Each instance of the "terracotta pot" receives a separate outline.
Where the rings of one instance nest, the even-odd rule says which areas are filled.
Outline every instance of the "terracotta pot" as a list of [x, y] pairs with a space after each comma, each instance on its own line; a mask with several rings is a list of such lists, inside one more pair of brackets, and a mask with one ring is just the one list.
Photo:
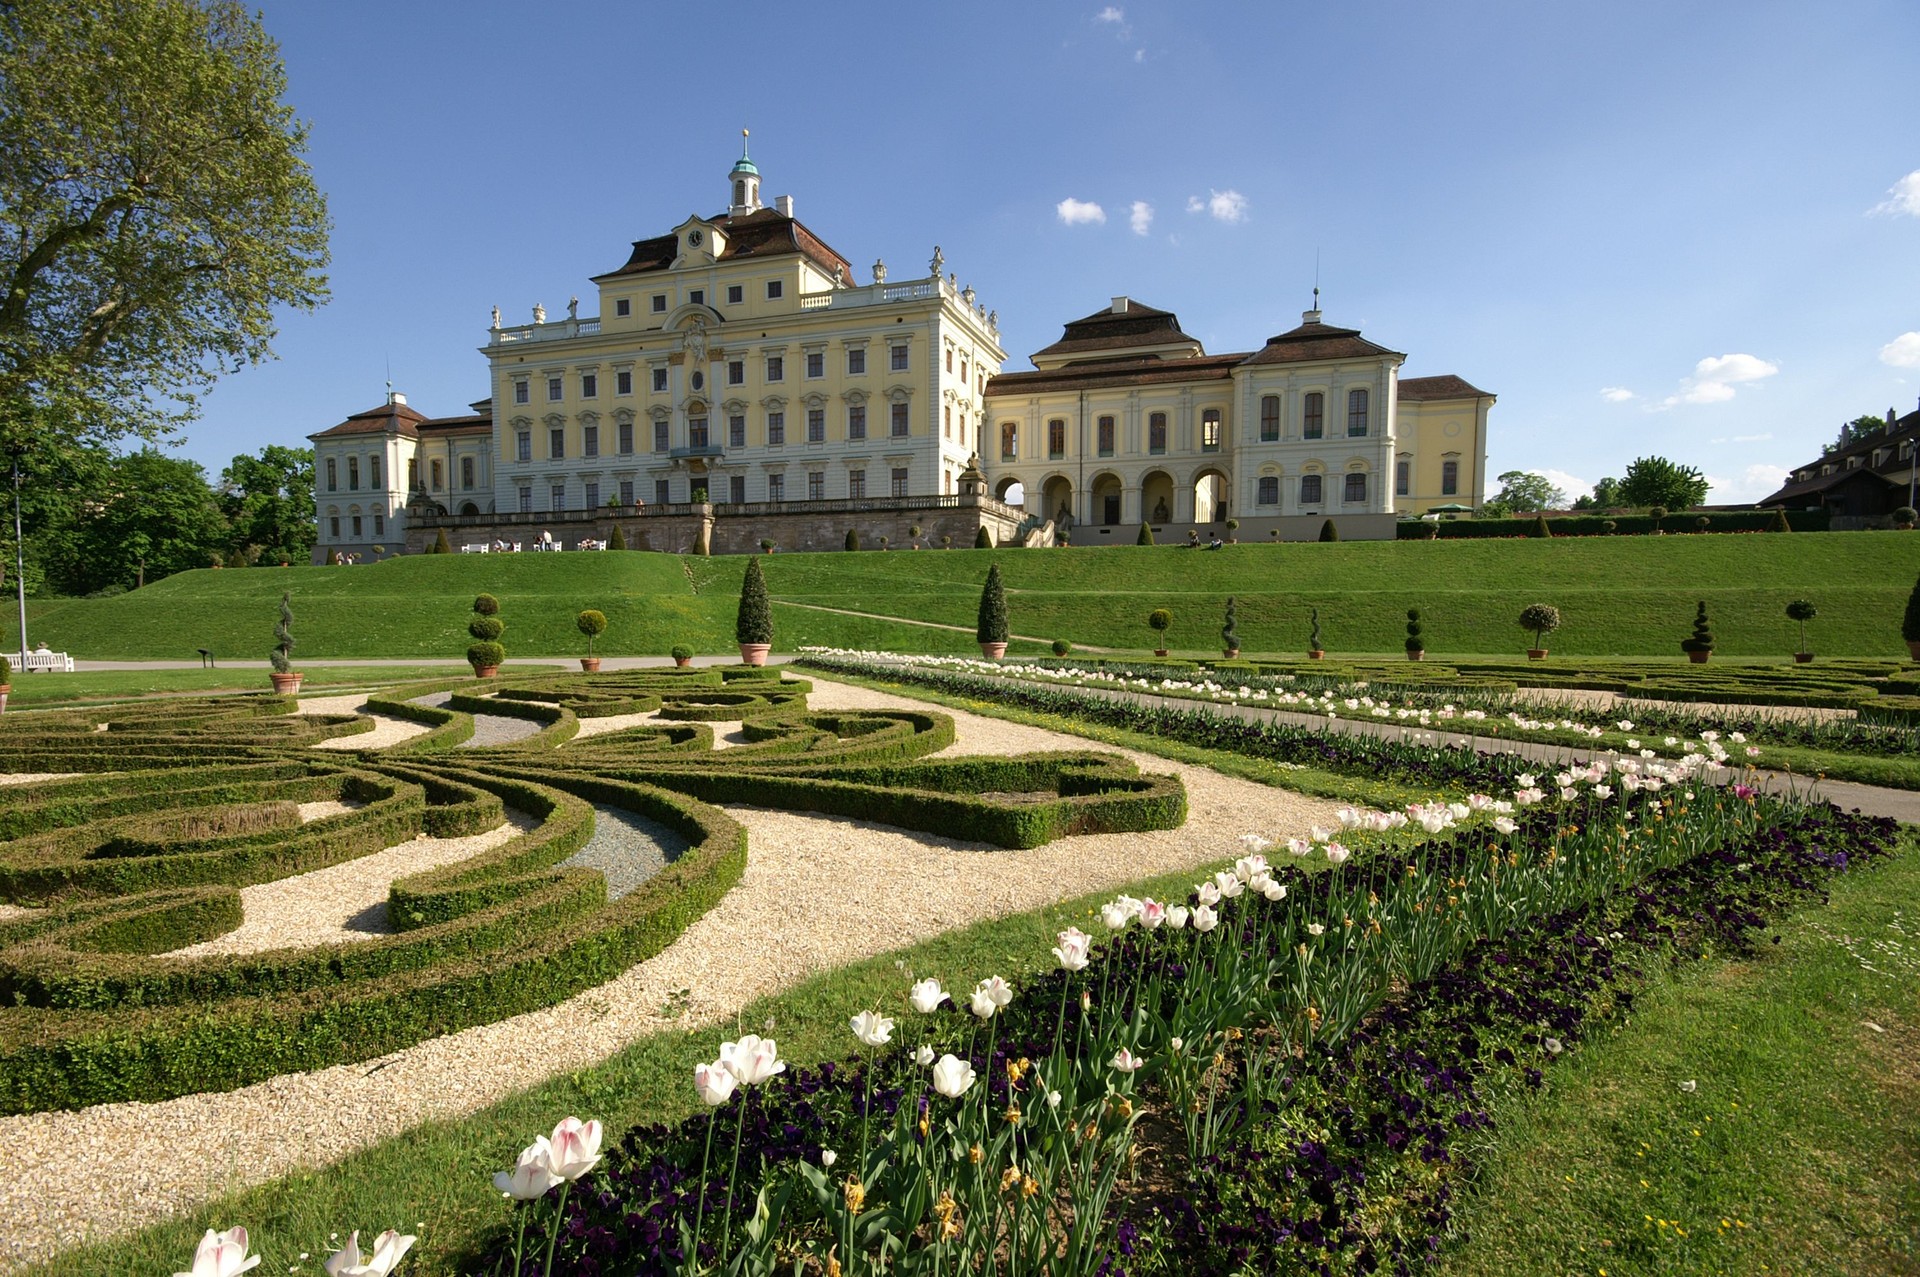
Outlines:
[[1541, 648], [1527, 649], [1527, 655], [1530, 660], [1542, 660], [1546, 658], [1548, 654], [1548, 649]]
[[1223, 651], [1223, 659], [1233, 659], [1238, 657], [1240, 653], [1240, 649], [1236, 648], [1225, 648]]
[[1697, 664], [1705, 664], [1709, 662], [1710, 652], [1704, 651], [1689, 651], [1687, 654], [1690, 663]]
[[583, 672], [599, 672], [601, 665], [601, 658], [595, 657], [585, 657], [579, 658]]
[[1797, 664], [1807, 664], [1812, 662], [1814, 658], [1814, 654], [1810, 652], [1795, 652], [1794, 659]]
[[996, 660], [1001, 659], [1005, 654], [1008, 645], [1004, 642], [981, 642], [979, 645], [981, 653], [983, 659]]
[[692, 662], [692, 657], [685, 658], [674, 658], [676, 667], [681, 668], [686, 668], [691, 666]]
[[1407, 651], [1407, 659], [1411, 661], [1423, 661], [1425, 654], [1423, 649], [1418, 651]]
[[740, 643], [739, 648], [740, 656], [743, 664], [751, 666], [765, 666], [770, 649], [770, 644], [758, 644]]
[[1324, 658], [1324, 650], [1309, 650], [1307, 654], [1308, 658], [1314, 660], [1320, 660]]
[[276, 694], [281, 695], [297, 695], [305, 674], [297, 672], [281, 673], [271, 671], [269, 676]]
[[482, 679], [490, 679], [497, 676], [499, 667], [494, 665], [486, 666], [473, 665], [474, 677]]
[[0, 714], [4, 714], [11, 690], [11, 683], [0, 684]]
[[1161, 658], [1166, 658], [1169, 654], [1169, 649], [1160, 648], [1158, 649], [1154, 649], [1154, 656]]

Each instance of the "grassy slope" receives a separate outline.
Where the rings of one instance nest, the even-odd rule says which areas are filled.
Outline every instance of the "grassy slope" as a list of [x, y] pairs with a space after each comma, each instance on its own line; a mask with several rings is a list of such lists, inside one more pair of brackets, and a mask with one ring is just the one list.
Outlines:
[[[970, 634], [819, 612], [822, 606], [971, 628], [987, 562], [999, 560], [1008, 579], [1013, 628], [1019, 633], [1136, 650], [1152, 645], [1143, 617], [1155, 606], [1174, 610], [1173, 647], [1198, 652], [1214, 649], [1225, 598], [1237, 596], [1243, 649], [1288, 654], [1306, 647], [1308, 607], [1319, 607], [1325, 644], [1332, 652], [1398, 652], [1409, 606], [1422, 609], [1431, 654], [1516, 653], [1528, 641], [1513, 623], [1523, 605], [1542, 600], [1560, 607], [1565, 625], [1548, 643], [1560, 655], [1677, 656], [1699, 598], [1708, 601], [1721, 656], [1782, 656], [1794, 647], [1794, 630], [1781, 611], [1788, 599], [1808, 596], [1822, 609], [1808, 637], [1822, 655], [1899, 655], [1899, 619], [1920, 560], [1920, 538], [1867, 534], [1742, 535], [1230, 546], [1217, 553], [1171, 547], [786, 555], [765, 559], [780, 647], [821, 645], [960, 652], [971, 650]], [[191, 656], [199, 645], [231, 657], [265, 655], [280, 590], [293, 589], [301, 656], [459, 657], [469, 602], [480, 589], [499, 595], [513, 655], [567, 655], [584, 649], [571, 617], [587, 606], [607, 613], [606, 654], [663, 653], [678, 641], [708, 652], [728, 650], [742, 559], [633, 554], [413, 557], [357, 567], [191, 571], [113, 599], [48, 601], [33, 607], [33, 634], [60, 649], [103, 660]]]

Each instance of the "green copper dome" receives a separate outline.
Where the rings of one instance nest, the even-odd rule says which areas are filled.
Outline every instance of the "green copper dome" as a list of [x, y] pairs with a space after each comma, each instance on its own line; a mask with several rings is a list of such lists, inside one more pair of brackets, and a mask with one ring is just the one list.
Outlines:
[[748, 130], [742, 129], [743, 147], [742, 155], [730, 172], [730, 177], [737, 175], [746, 175], [759, 176], [758, 170], [748, 156]]

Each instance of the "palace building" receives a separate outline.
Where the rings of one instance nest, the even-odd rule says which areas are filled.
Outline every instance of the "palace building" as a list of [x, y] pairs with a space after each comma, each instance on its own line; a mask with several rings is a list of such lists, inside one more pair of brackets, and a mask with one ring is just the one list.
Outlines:
[[330, 554], [425, 548], [443, 532], [455, 549], [553, 536], [561, 545], [604, 539], [615, 525], [636, 549], [742, 551], [767, 538], [787, 549], [842, 548], [845, 533], [968, 546], [983, 525], [998, 543], [1132, 542], [1142, 521], [1182, 538], [1238, 519], [1241, 536], [1311, 537], [1333, 516], [1346, 537], [1392, 537], [1396, 514], [1437, 504], [1479, 504], [1490, 396], [1456, 377], [1398, 378], [1403, 356], [1308, 312], [1304, 322], [1251, 353], [1208, 355], [1171, 314], [1119, 296], [1032, 357], [1034, 372], [1003, 373], [998, 319], [933, 251], [926, 275], [897, 281], [878, 260], [860, 285], [849, 262], [795, 217], [790, 196], [762, 204], [760, 172], [744, 150], [727, 175], [728, 208], [634, 243], [624, 263], [596, 277], [598, 316], [581, 317], [577, 298], [555, 319], [536, 305], [530, 324], [503, 326], [497, 308], [484, 347], [491, 393], [464, 416], [427, 418], [398, 395], [315, 435], [319, 562]]

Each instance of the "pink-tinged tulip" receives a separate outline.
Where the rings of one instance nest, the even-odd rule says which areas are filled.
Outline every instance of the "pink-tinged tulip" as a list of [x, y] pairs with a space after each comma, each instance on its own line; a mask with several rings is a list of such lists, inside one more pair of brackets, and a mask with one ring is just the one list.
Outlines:
[[347, 1244], [324, 1261], [324, 1269], [330, 1277], [388, 1277], [417, 1239], [411, 1235], [401, 1235], [395, 1230], [388, 1230], [375, 1238], [373, 1254], [363, 1258], [358, 1245], [358, 1230], [351, 1234]]
[[1003, 1009], [1013, 1001], [1013, 990], [1008, 982], [996, 975], [980, 982], [975, 992], [985, 992], [997, 1008]]
[[1506, 816], [1497, 816], [1492, 823], [1498, 832], [1509, 835], [1518, 830], [1517, 822]]
[[1167, 906], [1148, 897], [1141, 903], [1140, 920], [1143, 927], [1148, 930], [1155, 930], [1167, 920]]
[[1338, 866], [1346, 861], [1351, 855], [1350, 851], [1343, 845], [1337, 842], [1328, 842], [1324, 848], [1327, 859], [1330, 865]]
[[518, 1200], [533, 1200], [542, 1196], [562, 1180], [553, 1173], [550, 1144], [547, 1136], [538, 1136], [533, 1143], [523, 1150], [513, 1170], [494, 1173], [493, 1181], [496, 1189], [506, 1196]]
[[1293, 837], [1287, 840], [1286, 846], [1289, 853], [1297, 857], [1308, 855], [1312, 849], [1312, 844], [1307, 838]]
[[863, 1011], [852, 1018], [850, 1025], [852, 1031], [862, 1044], [869, 1047], [878, 1047], [886, 1044], [890, 1039], [895, 1022], [890, 1018], [871, 1011]]
[[1213, 881], [1207, 881], [1196, 885], [1195, 894], [1198, 903], [1203, 906], [1213, 906], [1219, 903], [1221, 896], [1219, 887]]
[[1144, 1066], [1145, 1060], [1132, 1054], [1128, 1049], [1124, 1047], [1118, 1050], [1110, 1062], [1110, 1067], [1119, 1072], [1130, 1074]]
[[725, 1066], [723, 1062], [697, 1064], [694, 1073], [694, 1084], [701, 1099], [708, 1107], [716, 1107], [725, 1103], [735, 1091], [738, 1081]]
[[947, 1053], [934, 1065], [932, 1075], [935, 1088], [940, 1094], [949, 1098], [957, 1098], [969, 1090], [976, 1078], [976, 1073], [971, 1064]]
[[1192, 924], [1195, 930], [1202, 933], [1210, 932], [1217, 926], [1218, 920], [1217, 912], [1205, 905], [1199, 905], [1192, 911]]
[[1234, 874], [1243, 882], [1250, 882], [1253, 877], [1269, 872], [1269, 864], [1264, 856], [1257, 854], [1235, 860]]
[[787, 1065], [778, 1058], [777, 1047], [775, 1041], [748, 1034], [737, 1042], [723, 1042], [719, 1061], [743, 1086], [754, 1086], [785, 1070]]
[[932, 1014], [948, 996], [937, 979], [930, 978], [918, 982], [911, 987], [909, 994], [909, 1001], [915, 1011], [921, 1014]]
[[1189, 919], [1191, 911], [1184, 905], [1170, 905], [1167, 910], [1167, 925], [1173, 930], [1180, 930], [1185, 928]]
[[1130, 920], [1130, 914], [1125, 907], [1116, 903], [1110, 903], [1101, 907], [1101, 917], [1104, 924], [1109, 930], [1116, 931], [1125, 928]]
[[599, 1162], [603, 1128], [597, 1120], [583, 1123], [576, 1117], [569, 1116], [558, 1124], [549, 1140], [552, 1168], [557, 1178], [576, 1182]]
[[173, 1277], [234, 1277], [255, 1267], [261, 1262], [261, 1256], [247, 1256], [248, 1236], [245, 1227], [237, 1226], [224, 1232], [206, 1231], [197, 1248], [190, 1273], [175, 1273]]
[[1052, 950], [1062, 969], [1070, 972], [1083, 970], [1089, 965], [1091, 937], [1075, 928], [1070, 928], [1056, 935], [1060, 943]]

